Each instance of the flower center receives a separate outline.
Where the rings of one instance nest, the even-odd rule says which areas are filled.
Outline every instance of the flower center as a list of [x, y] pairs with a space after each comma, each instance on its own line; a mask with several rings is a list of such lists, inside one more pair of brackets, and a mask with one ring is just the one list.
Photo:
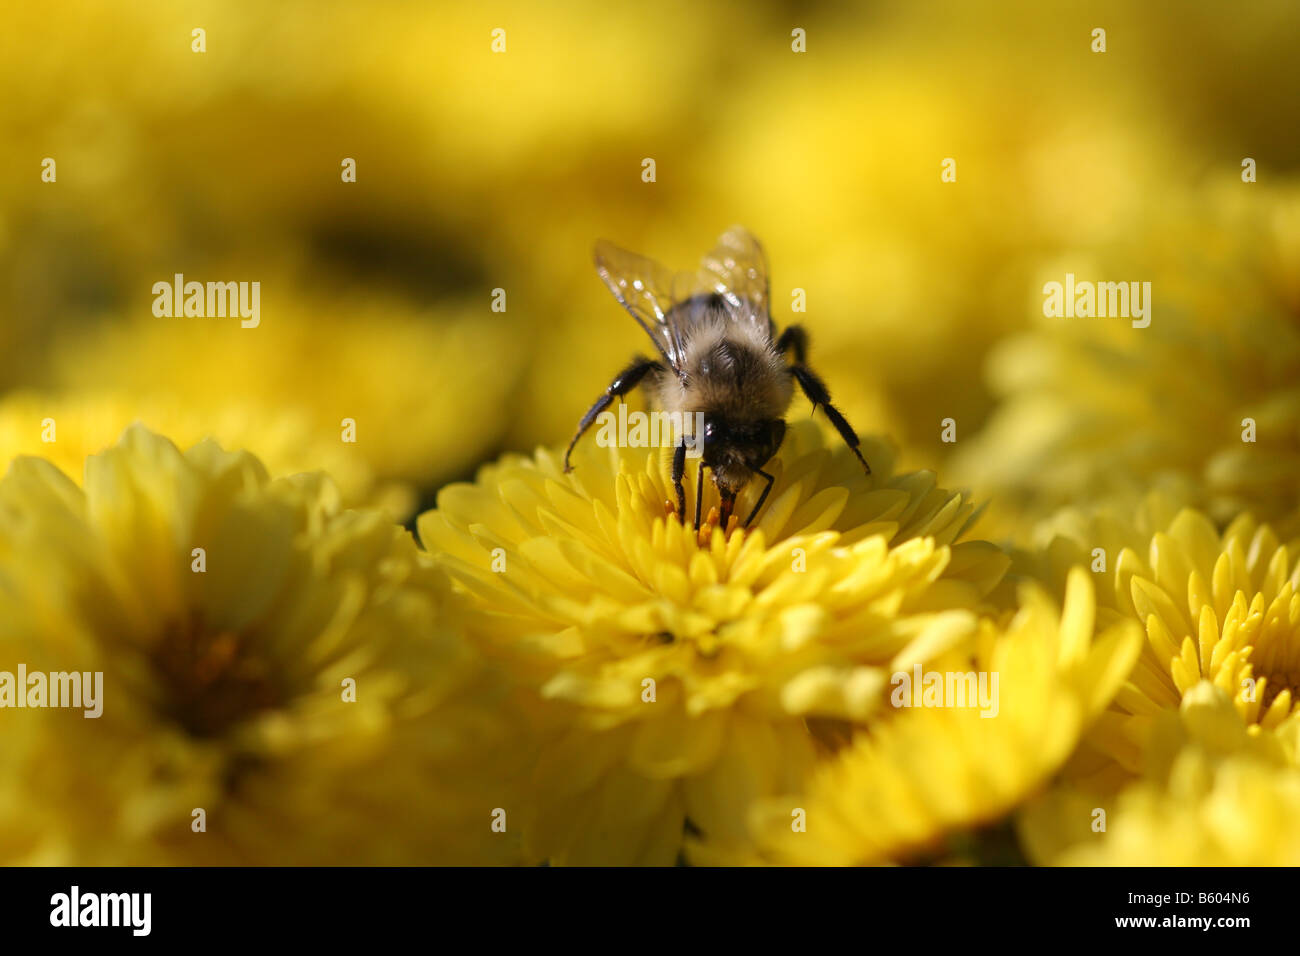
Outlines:
[[246, 636], [230, 631], [211, 631], [193, 614], [188, 621], [169, 623], [152, 657], [152, 662], [165, 689], [164, 711], [195, 737], [206, 738], [218, 736], [234, 725], [257, 713], [277, 706], [284, 697], [272, 678], [272, 669], [264, 658], [249, 648]]
[[1262, 675], [1265, 679], [1260, 708], [1261, 715], [1267, 712], [1277, 697], [1284, 691], [1290, 691], [1291, 711], [1295, 711], [1300, 695], [1300, 673], [1294, 668], [1270, 667], [1265, 669]]

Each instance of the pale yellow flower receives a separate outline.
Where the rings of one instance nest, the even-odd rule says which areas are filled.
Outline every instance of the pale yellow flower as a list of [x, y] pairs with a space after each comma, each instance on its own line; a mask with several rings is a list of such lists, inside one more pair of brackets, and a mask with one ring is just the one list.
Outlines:
[[45, 458], [80, 485], [87, 458], [113, 445], [128, 425], [138, 422], [186, 447], [210, 437], [226, 448], [247, 450], [257, 455], [272, 475], [281, 476], [317, 470], [326, 472], [336, 484], [344, 504], [381, 507], [397, 519], [407, 516], [415, 506], [415, 491], [407, 482], [378, 482], [369, 461], [336, 434], [317, 429], [302, 412], [228, 398], [214, 403], [202, 402], [203, 408], [148, 396], [126, 388], [115, 390], [69, 390], [59, 393], [26, 391], [11, 393], [0, 400], [0, 472], [20, 454]]
[[[143, 413], [164, 405], [176, 408], [178, 415], [212, 430], [228, 418], [264, 417], [270, 428], [287, 419], [297, 423], [286, 450], [252, 448], [276, 459], [294, 456], [297, 468], [320, 467], [342, 456], [353, 462], [344, 472], [361, 471], [380, 483], [403, 482], [434, 486], [467, 468], [498, 442], [508, 414], [505, 401], [525, 353], [513, 343], [508, 327], [493, 323], [489, 303], [425, 316], [398, 302], [346, 301], [322, 302], [263, 294], [261, 324], [255, 328], [241, 328], [237, 319], [148, 316], [120, 324], [104, 324], [94, 333], [59, 345], [54, 356], [54, 381], [75, 396], [95, 389], [113, 392], [123, 404], [139, 403]], [[315, 464], [293, 453], [296, 448], [318, 449], [328, 444], [339, 446]]]
[[[573, 474], [563, 475], [558, 454], [541, 450], [534, 459], [510, 457], [481, 471], [476, 484], [444, 488], [437, 509], [418, 519], [420, 538], [458, 580], [476, 610], [470, 625], [487, 647], [536, 690], [538, 722], [549, 730], [530, 795], [525, 835], [529, 849], [558, 863], [672, 863], [683, 846], [684, 828], [714, 840], [743, 839], [748, 802], [797, 786], [822, 741], [881, 710], [891, 669], [929, 660], [963, 640], [975, 628], [975, 612], [1005, 569], [1005, 557], [989, 544], [962, 540], [974, 510], [964, 496], [941, 490], [930, 473], [892, 474], [890, 453], [879, 441], [863, 444], [874, 470], [870, 479], [843, 445], [808, 421], [793, 424], [771, 470], [777, 481], [753, 528], [725, 538], [718, 528], [701, 548], [692, 529], [665, 515], [665, 501], [673, 498], [666, 453], [579, 445]], [[755, 486], [741, 494], [735, 509], [745, 515], [759, 494]], [[710, 484], [704, 509], [718, 503]]]
[[1206, 681], [1189, 690], [1179, 708], [1161, 714], [1154, 736], [1150, 764], [1143, 778], [1115, 796], [1100, 799], [1065, 787], [1025, 810], [1019, 829], [1035, 862], [1067, 865], [1142, 866], [1294, 866], [1300, 863], [1300, 770], [1294, 761], [1298, 736], [1294, 726], [1284, 735], [1249, 735], [1226, 692]]
[[1176, 505], [1179, 497], [1153, 492], [1138, 509], [1067, 510], [1043, 527], [1051, 541], [1036, 551], [1017, 554], [1017, 568], [1059, 588], [1066, 568], [1082, 563], [1091, 568], [1099, 589], [1099, 613], [1105, 621], [1132, 620], [1144, 627], [1147, 640], [1141, 658], [1109, 712], [1102, 717], [1071, 772], [1102, 790], [1112, 790], [1143, 770], [1151, 727], [1166, 712], [1177, 711], [1186, 696], [1204, 680], [1221, 689], [1232, 701], [1242, 725], [1253, 734], [1275, 734], [1299, 721], [1297, 702], [1300, 691], [1300, 568], [1296, 543], [1283, 544], [1272, 529], [1243, 514], [1220, 533], [1203, 513]]
[[1300, 193], [1295, 188], [1237, 184], [1162, 202], [1160, 212], [1129, 240], [1042, 260], [1032, 289], [1074, 273], [1078, 281], [1149, 281], [1149, 326], [1135, 328], [1131, 317], [1043, 317], [1043, 296], [1034, 299], [1034, 330], [1002, 342], [990, 359], [989, 376], [1002, 401], [981, 433], [959, 444], [952, 463], [955, 473], [995, 501], [999, 532], [1027, 540], [1032, 525], [1062, 506], [1101, 505], [1117, 494], [1132, 501], [1135, 491], [1172, 475], [1192, 480], [1197, 506], [1222, 525], [1247, 509], [1263, 520], [1292, 522], [1300, 511], [1300, 321], [1300, 274], [1295, 265], [1300, 247]]
[[[117, 445], [87, 461], [84, 491], [44, 460], [20, 457], [0, 485], [0, 671], [101, 673], [97, 718], [76, 708], [0, 709], [0, 860], [44, 864], [403, 864], [504, 862], [519, 859], [509, 778], [529, 750], [511, 723], [506, 693], [463, 639], [460, 608], [443, 578], [404, 531], [378, 511], [340, 511], [333, 485], [320, 474], [271, 481], [257, 459], [204, 442], [185, 452], [141, 427], [132, 427]], [[506, 812], [507, 832], [491, 830], [496, 809]]]
[[1133, 622], [1097, 623], [1092, 586], [1086, 571], [1072, 571], [1063, 607], [1058, 608], [1038, 587], [1023, 587], [1021, 608], [1003, 628], [988, 619], [983, 620], [964, 669], [998, 676], [996, 711], [974, 706], [909, 707], [857, 736], [852, 745], [821, 765], [804, 790], [757, 804], [749, 821], [760, 847], [747, 861], [813, 865], [863, 865], [884, 863], [961, 862], [978, 843], [983, 829], [997, 825], [1048, 782], [1073, 751], [1087, 725], [1107, 705], [1139, 654], [1140, 636]]

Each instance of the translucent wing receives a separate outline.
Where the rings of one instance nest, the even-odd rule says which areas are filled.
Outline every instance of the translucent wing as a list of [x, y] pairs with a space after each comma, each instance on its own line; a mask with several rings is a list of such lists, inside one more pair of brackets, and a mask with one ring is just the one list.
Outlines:
[[596, 242], [594, 259], [597, 272], [615, 297], [642, 327], [664, 357], [674, 369], [679, 368], [684, 344], [683, 332], [673, 310], [678, 301], [674, 296], [674, 290], [683, 290], [683, 276], [672, 272], [653, 260], [630, 252], [604, 240]]
[[770, 333], [769, 304], [769, 283], [766, 257], [760, 242], [743, 226], [733, 226], [720, 236], [717, 245], [702, 261], [699, 280], [704, 290], [722, 296], [727, 304], [729, 313], [734, 320], [755, 322]]
[[633, 253], [601, 239], [595, 246], [595, 265], [599, 275], [616, 298], [638, 322], [673, 368], [680, 371], [684, 348], [696, 326], [724, 316], [731, 321], [755, 323], [768, 335], [772, 334], [768, 310], [769, 292], [766, 258], [760, 243], [745, 228], [736, 226], [723, 233], [714, 249], [702, 261], [698, 273], [674, 273], [655, 261]]

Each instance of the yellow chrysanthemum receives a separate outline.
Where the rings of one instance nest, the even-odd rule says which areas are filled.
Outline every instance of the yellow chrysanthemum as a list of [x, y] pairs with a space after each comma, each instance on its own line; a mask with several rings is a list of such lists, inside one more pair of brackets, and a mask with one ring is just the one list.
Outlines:
[[1139, 653], [1140, 635], [1131, 621], [1095, 628], [1093, 587], [1085, 571], [1078, 569], [1071, 575], [1063, 607], [1058, 609], [1038, 587], [1022, 588], [1022, 607], [1003, 629], [989, 619], [982, 620], [967, 662], [972, 671], [998, 676], [995, 711], [973, 706], [908, 708], [856, 738], [852, 745], [822, 765], [801, 795], [765, 800], [750, 813], [762, 860], [805, 865], [855, 865], [933, 861], [960, 862], [980, 829], [998, 823], [1042, 786], [1070, 756], [1088, 722], [1107, 705]]
[[[830, 447], [814, 422], [792, 424], [779, 456], [768, 466], [777, 479], [754, 528], [725, 537], [717, 528], [702, 547], [691, 528], [664, 514], [673, 495], [666, 452], [580, 446], [572, 475], [563, 474], [558, 454], [543, 450], [532, 460], [512, 457], [484, 469], [475, 484], [444, 488], [436, 509], [418, 519], [420, 537], [460, 582], [476, 609], [475, 632], [536, 689], [539, 721], [549, 729], [530, 794], [525, 839], [530, 849], [558, 863], [671, 863], [680, 852], [685, 827], [710, 839], [737, 839], [745, 833], [744, 809], [754, 797], [790, 790], [812, 763], [817, 741], [808, 724], [838, 726], [867, 719], [883, 705], [888, 669], [932, 659], [971, 632], [975, 609], [1005, 571], [1006, 556], [985, 542], [959, 542], [974, 513], [965, 496], [940, 490], [929, 473], [891, 475], [891, 455], [879, 441], [864, 444], [874, 471], [869, 479], [836, 437]], [[755, 486], [741, 494], [735, 509], [745, 515], [759, 494]], [[717, 503], [710, 483], [704, 508]]]
[[1147, 641], [1138, 665], [1090, 739], [1104, 758], [1080, 763], [1080, 773], [1089, 767], [1115, 782], [1142, 769], [1145, 745], [1155, 717], [1177, 708], [1186, 695], [1204, 679], [1225, 691], [1233, 701], [1241, 720], [1253, 733], [1273, 732], [1296, 719], [1300, 682], [1300, 569], [1296, 544], [1283, 545], [1271, 528], [1243, 514], [1220, 534], [1204, 513], [1175, 506], [1167, 495], [1150, 494], [1142, 507], [1126, 518], [1109, 509], [1064, 512], [1047, 525], [1053, 536], [1043, 550], [1016, 558], [1026, 572], [1060, 586], [1064, 569], [1080, 562], [1094, 569], [1103, 620], [1130, 619], [1145, 627]]
[[1162, 713], [1153, 736], [1151, 762], [1142, 780], [1124, 789], [1116, 798], [1102, 800], [1064, 787], [1025, 809], [1019, 830], [1033, 859], [1043, 864], [1126, 866], [1294, 866], [1300, 863], [1300, 769], [1295, 764], [1296, 735], [1249, 735], [1227, 694], [1206, 680], [1187, 692], [1179, 709]]
[[[1300, 276], [1295, 267], [1300, 246], [1300, 190], [1239, 183], [1222, 190], [1204, 189], [1189, 199], [1165, 201], [1159, 215], [1128, 241], [1043, 262], [1031, 287], [1035, 330], [1002, 342], [989, 362], [989, 376], [1003, 401], [983, 431], [958, 447], [952, 465], [959, 477], [995, 501], [999, 532], [1020, 536], [1061, 506], [1097, 504], [1170, 473], [1191, 477], [1198, 492], [1197, 506], [1223, 525], [1245, 509], [1264, 520], [1277, 521], [1300, 514], [1300, 390]], [[1068, 271], [1082, 281], [1149, 281], [1149, 326], [1136, 328], [1126, 317], [1045, 318], [1039, 291], [1047, 281], [1063, 282]]]
[[185, 452], [141, 427], [132, 427], [118, 445], [87, 461], [84, 492], [43, 459], [19, 458], [0, 485], [0, 671], [102, 673], [98, 718], [70, 709], [0, 709], [0, 858], [8, 862], [63, 864], [200, 864], [477, 863], [515, 859], [514, 834], [492, 832], [493, 810], [512, 812], [501, 748], [515, 729], [501, 725], [502, 694], [463, 638], [458, 604], [442, 576], [407, 533], [378, 512], [340, 511], [332, 484], [318, 474], [270, 481], [257, 459], [204, 442]]
[[286, 436], [292, 447], [340, 446], [335, 454], [359, 460], [351, 469], [371, 473], [376, 481], [435, 486], [467, 468], [497, 442], [506, 418], [504, 403], [523, 353], [512, 345], [508, 328], [493, 321], [489, 306], [421, 317], [397, 302], [309, 302], [267, 294], [262, 301], [262, 324], [249, 330], [224, 319], [148, 316], [119, 325], [111, 324], [55, 348], [53, 382], [75, 395], [94, 389], [109, 391], [145, 410], [170, 405], [211, 428], [242, 409], [275, 421], [292, 420], [300, 432]]
[[140, 423], [186, 447], [210, 437], [224, 447], [245, 449], [257, 455], [273, 476], [285, 476], [317, 469], [331, 475], [345, 505], [381, 507], [395, 518], [406, 518], [416, 506], [415, 490], [406, 482], [378, 482], [368, 460], [339, 438], [338, 432], [322, 433], [301, 412], [227, 399], [204, 408], [149, 397], [124, 389], [113, 391], [16, 392], [0, 398], [0, 474], [16, 456], [44, 457], [79, 484], [87, 458], [113, 445], [129, 424]]

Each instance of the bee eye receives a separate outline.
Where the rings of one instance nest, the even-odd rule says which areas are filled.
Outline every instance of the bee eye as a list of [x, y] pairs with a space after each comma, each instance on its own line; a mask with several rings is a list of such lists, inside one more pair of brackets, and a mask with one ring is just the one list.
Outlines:
[[779, 449], [783, 440], [785, 431], [785, 424], [783, 420], [774, 420], [763, 427], [755, 442], [755, 467], [760, 467], [768, 461]]

